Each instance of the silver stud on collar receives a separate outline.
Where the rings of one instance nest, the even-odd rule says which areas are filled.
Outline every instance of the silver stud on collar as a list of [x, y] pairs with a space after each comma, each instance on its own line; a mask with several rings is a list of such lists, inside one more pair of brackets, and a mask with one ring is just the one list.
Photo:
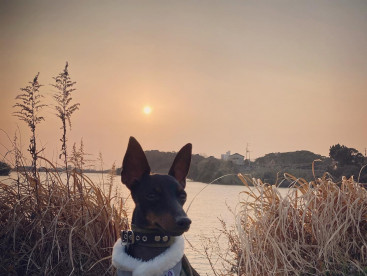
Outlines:
[[155, 236], [155, 241], [158, 242], [161, 240], [161, 236]]
[[163, 239], [164, 242], [167, 242], [168, 240], [168, 236], [164, 236]]
[[147, 237], [145, 236], [143, 236], [142, 239], [143, 242], [146, 242], [147, 241]]

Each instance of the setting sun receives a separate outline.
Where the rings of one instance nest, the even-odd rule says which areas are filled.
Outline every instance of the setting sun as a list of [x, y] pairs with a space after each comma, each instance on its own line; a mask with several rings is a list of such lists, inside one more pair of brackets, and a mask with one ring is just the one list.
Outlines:
[[149, 106], [145, 106], [143, 109], [144, 114], [148, 115], [152, 112], [152, 108]]

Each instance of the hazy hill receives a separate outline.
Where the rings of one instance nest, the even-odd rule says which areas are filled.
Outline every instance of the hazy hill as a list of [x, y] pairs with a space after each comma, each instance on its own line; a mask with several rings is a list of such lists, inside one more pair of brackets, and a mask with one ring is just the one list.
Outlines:
[[285, 166], [304, 165], [309, 166], [313, 161], [318, 159], [323, 160], [326, 158], [318, 154], [312, 153], [313, 152], [303, 150], [303, 151], [288, 152], [282, 153], [269, 153], [262, 157], [260, 157], [255, 160], [255, 164], [256, 164], [260, 166]]
[[278, 176], [278, 183], [282, 183], [282, 186], [288, 187], [291, 183], [288, 181], [284, 181], [284, 173], [288, 173], [298, 178], [303, 178], [310, 182], [314, 177], [312, 170], [312, 163], [316, 160], [321, 160], [321, 162], [315, 162], [315, 176], [320, 177], [327, 171], [331, 163], [331, 159], [311, 152], [303, 150], [303, 151], [288, 152], [282, 153], [269, 153], [262, 157], [256, 159], [250, 172], [254, 177], [259, 178], [268, 183], [275, 184]]

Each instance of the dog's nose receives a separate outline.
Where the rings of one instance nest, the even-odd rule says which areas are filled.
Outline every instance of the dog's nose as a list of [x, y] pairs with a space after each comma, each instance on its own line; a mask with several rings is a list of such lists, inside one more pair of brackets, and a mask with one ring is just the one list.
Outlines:
[[176, 218], [176, 224], [179, 228], [187, 230], [188, 229], [189, 229], [191, 222], [191, 220], [187, 217], [180, 217]]

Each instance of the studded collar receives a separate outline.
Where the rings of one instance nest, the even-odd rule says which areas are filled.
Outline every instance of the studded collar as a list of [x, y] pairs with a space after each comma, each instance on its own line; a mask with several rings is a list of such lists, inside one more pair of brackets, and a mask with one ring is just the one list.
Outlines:
[[167, 247], [171, 246], [174, 240], [172, 236], [169, 236], [163, 233], [153, 231], [144, 229], [138, 229], [136, 226], [132, 225], [132, 230], [121, 230], [121, 241], [122, 245], [130, 245], [134, 244], [143, 246], [152, 247]]

